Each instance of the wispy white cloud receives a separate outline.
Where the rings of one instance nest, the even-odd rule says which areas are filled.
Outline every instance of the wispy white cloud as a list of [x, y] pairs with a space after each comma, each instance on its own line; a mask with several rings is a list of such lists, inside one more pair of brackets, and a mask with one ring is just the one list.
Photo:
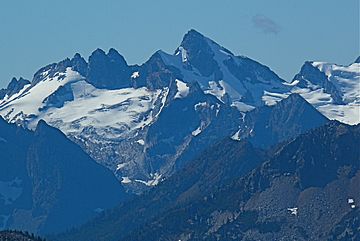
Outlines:
[[264, 15], [259, 14], [254, 16], [253, 15], [252, 21], [254, 25], [254, 27], [260, 29], [263, 33], [268, 34], [277, 34], [281, 31], [281, 27], [278, 24], [268, 17]]

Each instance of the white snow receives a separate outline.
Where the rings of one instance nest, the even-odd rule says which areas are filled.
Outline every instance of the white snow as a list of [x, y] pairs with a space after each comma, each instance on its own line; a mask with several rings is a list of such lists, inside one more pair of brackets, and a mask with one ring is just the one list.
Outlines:
[[238, 141], [240, 141], [241, 140], [240, 135], [240, 131], [239, 129], [236, 133], [231, 136], [231, 139]]
[[188, 58], [187, 57], [187, 53], [186, 49], [181, 46], [179, 48], [181, 55], [182, 61], [183, 63], [187, 62]]
[[[39, 116], [51, 123], [56, 123], [63, 122], [59, 128], [66, 133], [75, 132], [79, 132], [79, 127], [71, 125], [74, 122], [81, 123], [81, 127], [91, 126], [99, 129], [107, 127], [132, 130], [142, 127], [151, 123], [151, 116], [146, 119], [139, 119], [142, 114], [147, 112], [152, 108], [157, 97], [161, 91], [148, 91], [145, 87], [136, 89], [132, 88], [128, 88], [115, 90], [107, 90], [97, 89], [85, 82], [81, 81], [73, 85], [73, 89], [75, 94], [75, 101], [70, 102], [61, 109], [54, 108], [50, 109], [45, 115]], [[82, 94], [82, 90], [85, 90], [86, 94]]]
[[223, 102], [223, 96], [224, 96], [226, 92], [222, 85], [221, 84], [214, 81], [209, 81], [208, 84], [209, 85], [207, 90], [203, 91], [207, 94], [210, 94], [215, 96], [216, 98], [222, 102]]
[[[87, 127], [93, 127], [97, 135], [103, 136], [105, 139], [118, 138], [133, 130], [143, 127], [152, 123], [154, 115], [160, 114], [152, 112], [156, 101], [160, 95], [163, 103], [166, 99], [167, 92], [160, 90], [151, 91], [146, 88], [126, 88], [113, 90], [97, 89], [86, 81], [77, 73], [68, 68], [66, 72], [66, 76], [63, 80], [49, 79], [40, 82], [24, 93], [22, 98], [19, 98], [0, 106], [0, 114], [10, 121], [15, 121], [19, 117], [30, 119], [28, 127], [32, 129], [35, 128], [38, 120], [43, 119], [51, 125], [58, 128], [68, 135], [78, 135]], [[69, 84], [74, 97], [74, 101], [65, 102], [64, 106], [60, 108], [51, 107], [43, 111], [38, 110], [44, 106], [43, 100], [54, 92], [60, 85]], [[111, 131], [115, 129], [119, 131]]]
[[297, 216], [298, 212], [298, 208], [296, 207], [292, 208], [288, 208], [288, 211], [290, 211], [290, 214], [293, 215]]
[[[228, 69], [224, 61], [232, 59], [240, 68], [244, 63], [247, 57], [237, 57], [227, 52], [220, 46], [211, 40], [205, 37], [214, 54], [214, 59], [218, 64], [223, 76], [221, 81], [215, 81], [210, 78], [202, 76], [198, 70], [193, 66], [188, 68], [182, 64], [182, 58], [180, 57], [181, 49], [173, 56], [161, 51], [160, 53], [162, 58], [167, 65], [174, 66], [180, 70], [183, 76], [184, 81], [188, 82], [193, 81], [197, 81], [205, 93], [216, 96], [219, 100], [224, 101], [224, 95], [228, 93], [231, 103], [238, 108], [240, 112], [244, 111], [242, 104], [237, 104], [240, 102], [251, 106], [274, 105], [292, 93], [298, 93], [302, 96], [323, 114], [330, 119], [335, 119], [345, 123], [352, 124], [360, 123], [360, 64], [355, 63], [349, 66], [342, 66], [320, 62], [313, 62], [313, 65], [325, 73], [330, 81], [338, 88], [343, 95], [344, 105], [334, 104], [334, 99], [319, 86], [307, 80], [307, 88], [299, 87], [299, 80], [295, 80], [290, 83], [277, 79], [273, 79], [271, 74], [268, 76], [260, 71], [254, 73], [256, 78], [252, 79], [246, 76], [241, 80], [235, 77]], [[251, 94], [253, 102], [247, 102], [241, 97]]]
[[235, 101], [230, 105], [235, 107], [241, 112], [247, 112], [252, 110], [256, 107], [249, 105], [248, 105], [243, 102], [237, 101]]
[[[71, 82], [84, 78], [80, 74], [74, 71], [69, 68], [67, 68], [65, 73], [66, 77], [62, 79], [60, 73], [58, 77], [50, 78], [46, 78], [35, 85], [31, 88], [24, 88], [22, 92], [21, 90], [18, 95], [11, 97], [10, 100], [0, 105], [0, 113], [4, 116], [9, 113], [9, 110], [15, 109], [11, 114], [9, 114], [8, 118], [11, 119], [17, 114], [21, 112], [27, 115], [39, 115], [39, 108], [43, 107], [43, 102], [45, 98], [58, 89], [59, 87]], [[4, 114], [4, 109], [8, 110]]]
[[256, 78], [251, 81], [241, 80], [236, 77], [230, 72], [228, 68], [224, 63], [226, 60], [233, 59], [237, 65], [241, 66], [243, 61], [247, 57], [236, 57], [229, 53], [225, 52], [221, 46], [209, 39], [206, 40], [214, 53], [214, 59], [218, 64], [222, 72], [223, 76], [221, 83], [220, 83], [225, 90], [225, 91], [229, 96], [232, 102], [237, 101], [241, 101], [242, 97], [247, 95], [249, 92], [252, 95], [256, 106], [262, 105], [261, 97], [262, 97], [264, 91], [286, 91], [289, 87], [283, 85], [281, 80], [273, 80], [272, 78], [268, 78], [259, 72], [255, 72]]
[[264, 95], [262, 97], [263, 102], [264, 100], [265, 105], [270, 106], [275, 105], [275, 104], [283, 99], [287, 98], [289, 94], [285, 93], [286, 94], [281, 93], [277, 93], [273, 92], [264, 91]]
[[317, 108], [321, 113], [327, 117], [332, 120], [337, 120], [344, 123], [348, 124], [353, 125], [360, 123], [360, 104], [351, 103], [350, 104], [344, 105], [329, 104], [320, 106]]
[[153, 173], [155, 174], [151, 174], [149, 175], [153, 178], [147, 181], [145, 181], [137, 179], [135, 181], [143, 184], [147, 186], [155, 186], [159, 184], [162, 179], [161, 180], [162, 175], [158, 173]]
[[333, 99], [332, 99], [330, 94], [326, 93], [323, 88], [315, 89], [316, 90], [311, 90], [307, 88], [303, 89], [295, 88], [291, 91], [294, 93], [298, 93], [299, 94], [308, 102], [316, 107], [326, 104], [332, 103]]
[[201, 127], [198, 127], [196, 130], [192, 131], [192, 135], [195, 136], [199, 135], [200, 134], [202, 130], [201, 131]]
[[207, 102], [200, 102], [194, 105], [194, 109], [197, 110], [201, 108], [207, 107], [208, 103], [207, 105]]
[[282, 84], [282, 81], [274, 80], [270, 78], [264, 79], [267, 78], [259, 73], [258, 72], [256, 80], [240, 80], [232, 74], [224, 63], [225, 60], [233, 59], [238, 65], [242, 65], [242, 60], [246, 57], [237, 57], [224, 50], [225, 49], [209, 39], [205, 38], [206, 39], [214, 54], [214, 59], [219, 66], [223, 76], [222, 80], [212, 80], [211, 78], [202, 76], [198, 70], [193, 65], [191, 69], [183, 65], [180, 57], [179, 56], [181, 52], [179, 47], [179, 50], [175, 56], [170, 55], [163, 52], [160, 52], [162, 58], [167, 65], [174, 66], [180, 70], [184, 80], [188, 82], [193, 81], [197, 81], [206, 94], [214, 95], [218, 99], [223, 102], [225, 93], [229, 96], [229, 100], [236, 105], [234, 102], [243, 102], [241, 98], [250, 92], [254, 99], [256, 107], [264, 104], [261, 99], [264, 90], [270, 91], [274, 90], [281, 91], [289, 91], [290, 87]]
[[121, 183], [126, 184], [133, 182], [128, 178], [130, 177], [122, 177], [122, 179]]
[[145, 141], [142, 139], [140, 139], [136, 141], [139, 145], [145, 145]]
[[342, 100], [345, 104], [339, 104], [335, 103], [330, 94], [326, 93], [322, 87], [314, 84], [307, 80], [308, 88], [300, 88], [295, 85], [291, 92], [301, 94], [305, 99], [319, 110], [323, 114], [330, 119], [337, 120], [349, 124], [356, 124], [360, 123], [360, 64], [354, 63], [348, 66], [342, 66], [334, 64], [322, 62], [313, 62], [312, 65], [317, 68], [325, 74], [329, 82], [331, 82], [342, 96]]
[[294, 81], [290, 83], [286, 82], [283, 82], [284, 85], [289, 86], [296, 86], [299, 82], [299, 80], [294, 80]]
[[1, 101], [0, 99], [0, 106], [5, 103], [8, 102], [9, 102], [17, 98], [23, 94], [29, 87], [30, 89], [31, 84], [29, 84], [25, 85], [18, 93], [16, 93], [9, 97], [7, 94]]
[[133, 72], [131, 76], [132, 79], [136, 79], [136, 78], [140, 77], [140, 75], [138, 71], [134, 72]]
[[121, 163], [117, 165], [116, 170], [117, 171], [123, 168], [128, 164], [126, 163]]
[[175, 81], [176, 81], [177, 88], [178, 90], [174, 98], [176, 99], [177, 98], [185, 98], [189, 93], [189, 86], [188, 88], [187, 84], [180, 80], [176, 79]]
[[326, 74], [328, 78], [329, 82], [335, 85], [336, 88], [344, 95], [343, 100], [347, 103], [355, 101], [358, 103], [360, 102], [360, 63], [354, 63], [348, 66], [343, 66], [329, 63], [319, 62], [313, 62], [313, 66], [317, 68]]
[[159, 98], [161, 98], [161, 104], [159, 112], [155, 115], [154, 119], [156, 119], [158, 116], [162, 111], [162, 110], [164, 107], [166, 103], [167, 98], [169, 93], [169, 89], [167, 86], [160, 94], [158, 97]]

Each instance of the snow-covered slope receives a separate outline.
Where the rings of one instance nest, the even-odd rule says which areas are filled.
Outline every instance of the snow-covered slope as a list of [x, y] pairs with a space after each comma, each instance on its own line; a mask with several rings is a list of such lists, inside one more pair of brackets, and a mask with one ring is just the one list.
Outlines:
[[313, 105], [322, 113], [330, 119], [335, 119], [348, 124], [356, 124], [360, 122], [360, 64], [355, 62], [348, 66], [344, 66], [322, 62], [306, 62], [303, 66], [299, 74], [296, 75], [293, 80], [293, 93], [300, 93], [307, 101]]
[[[161, 90], [151, 91], [144, 87], [140, 88], [125, 88], [113, 90], [98, 89], [86, 82], [80, 74], [69, 67], [64, 73], [57, 74], [57, 77], [49, 77], [44, 74], [44, 79], [33, 86], [29, 85], [25, 86], [19, 93], [9, 97], [6, 96], [2, 101], [1, 107], [1, 112], [6, 119], [18, 122], [26, 121], [27, 127], [34, 128], [39, 120], [43, 119], [54, 126], [60, 129], [66, 134], [77, 136], [88, 127], [93, 127], [96, 133], [106, 139], [117, 138], [124, 136], [131, 130], [142, 128], [152, 122], [154, 105], [157, 99], [166, 96], [166, 90]], [[65, 94], [60, 93], [65, 89]], [[111, 129], [119, 131], [111, 131]]]
[[190, 82], [197, 81], [205, 92], [215, 96], [224, 103], [229, 103], [238, 108], [242, 113], [264, 104], [262, 97], [268, 93], [289, 91], [290, 87], [286, 85], [286, 82], [280, 78], [272, 71], [267, 67], [255, 61], [243, 56], [236, 56], [228, 50], [194, 30], [190, 30], [185, 36], [180, 46], [173, 55], [161, 52], [161, 56], [166, 64], [174, 67], [180, 71], [183, 78], [186, 82]]
[[359, 112], [360, 80], [360, 65], [358, 61], [348, 66], [343, 66], [321, 62], [306, 62], [299, 73], [294, 78], [291, 83], [283, 80], [267, 67], [255, 61], [243, 56], [236, 56], [228, 50], [194, 30], [190, 30], [186, 35], [174, 55], [160, 52], [162, 57], [167, 65], [175, 67], [181, 74], [186, 82], [197, 81], [205, 92], [215, 96], [224, 103], [229, 103], [233, 106], [237, 107], [239, 111], [246, 112], [263, 105], [273, 105], [293, 93], [299, 93], [310, 103], [316, 107], [321, 113], [331, 119], [335, 119], [348, 124], [355, 124], [360, 122]]

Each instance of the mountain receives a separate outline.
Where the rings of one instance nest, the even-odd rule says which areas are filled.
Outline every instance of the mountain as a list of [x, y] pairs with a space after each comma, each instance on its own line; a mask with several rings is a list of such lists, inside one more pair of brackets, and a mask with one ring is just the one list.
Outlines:
[[[246, 138], [256, 123], [248, 123], [268, 114], [249, 114], [253, 109], [261, 108], [264, 113], [267, 106], [273, 106], [293, 93], [298, 93], [307, 101], [328, 118], [354, 124], [360, 121], [357, 115], [359, 104], [355, 97], [358, 96], [356, 85], [359, 77], [357, 62], [347, 67], [332, 66], [331, 79], [327, 78], [322, 67], [317, 67], [309, 62], [291, 83], [282, 79], [266, 66], [244, 56], [236, 56], [228, 50], [196, 31], [191, 29], [184, 37], [174, 54], [168, 54], [160, 50], [155, 53], [143, 65], [128, 65], [125, 59], [114, 49], [110, 49], [107, 53], [100, 49], [95, 50], [87, 61], [77, 53], [74, 57], [44, 67], [35, 73], [31, 83], [22, 81], [16, 88], [9, 87], [1, 92], [4, 97], [0, 99], [0, 115], [8, 121], [34, 130], [39, 120], [43, 119], [50, 125], [59, 129], [80, 146], [95, 160], [112, 171], [122, 183], [125, 188], [136, 193], [142, 192], [145, 188], [154, 186], [171, 175], [197, 156], [209, 146], [226, 137]], [[303, 120], [299, 114], [292, 114], [297, 123], [284, 119], [276, 119], [274, 114], [269, 116], [269, 122], [283, 121], [281, 130], [273, 125], [267, 135], [277, 135], [266, 143], [258, 145], [266, 148], [279, 141], [290, 138], [322, 123], [323, 119], [307, 106], [305, 113], [309, 110], [317, 121], [308, 126], [299, 128]], [[258, 129], [254, 138], [260, 140], [260, 125], [267, 126], [266, 122], [257, 121]], [[291, 111], [295, 113], [291, 106], [284, 106], [284, 113]], [[278, 106], [277, 113], [282, 113]]]
[[356, 63], [360, 64], [360, 56], [353, 62]]
[[172, 66], [179, 70], [186, 81], [196, 80], [202, 87], [205, 92], [213, 95], [223, 102], [229, 102], [241, 111], [245, 112], [255, 106], [260, 106], [264, 104], [262, 98], [264, 93], [271, 92], [288, 91], [289, 87], [284, 85], [285, 81], [281, 79], [272, 71], [267, 67], [255, 61], [243, 56], [235, 56], [228, 50], [206, 37], [194, 30], [190, 30], [184, 37], [180, 45], [172, 56], [161, 51], [161, 55], [167, 65]]
[[0, 164], [0, 228], [24, 230], [36, 233], [48, 234], [64, 231], [74, 226], [82, 224], [102, 210], [113, 207], [128, 197], [118, 181], [111, 172], [91, 159], [81, 148], [68, 139], [58, 130], [48, 125], [43, 121], [39, 121], [35, 131], [29, 131], [13, 124], [9, 124], [0, 118], [0, 151], [1, 155]]
[[350, 126], [334, 121], [284, 143], [266, 155], [245, 141], [238, 142], [227, 139], [210, 148], [198, 158], [146, 194], [118, 207], [78, 229], [56, 237], [54, 240], [64, 241], [69, 240], [237, 240], [329, 240], [341, 240], [356, 240], [358, 204], [360, 197], [358, 190], [360, 179], [360, 153], [358, 147], [360, 143], [360, 126]]
[[128, 235], [133, 231], [139, 229], [154, 218], [161, 218], [162, 214], [169, 212], [175, 207], [187, 205], [209, 193], [218, 187], [232, 181], [232, 180], [245, 174], [260, 164], [264, 159], [266, 155], [263, 151], [255, 148], [249, 143], [245, 141], [236, 141], [226, 138], [202, 153], [196, 160], [189, 163], [182, 169], [166, 180], [146, 193], [125, 204], [119, 206], [105, 213], [101, 216], [93, 220], [79, 229], [71, 231], [63, 235], [56, 237], [51, 237], [52, 240], [95, 240], [99, 241], [104, 240], [120, 240]]
[[360, 180], [359, 163], [360, 154], [356, 146], [359, 146], [359, 126], [351, 127], [332, 123], [300, 137], [280, 148], [270, 160], [266, 162], [246, 176], [235, 181], [228, 186], [221, 188], [212, 195], [206, 196], [188, 205], [174, 209], [149, 223], [123, 240], [140, 240], [147, 235], [154, 240], [180, 239], [191, 240], [276, 240], [282, 238], [288, 240], [326, 240], [327, 235], [342, 218], [356, 210], [356, 205], [353, 209], [349, 203], [360, 198], [357, 188]]
[[249, 112], [245, 115], [243, 123], [240, 127], [238, 132], [234, 134], [232, 138], [236, 140], [243, 139], [249, 140], [254, 146], [266, 149], [281, 142], [295, 137], [307, 131], [323, 125], [328, 122], [328, 119], [319, 112], [302, 97], [298, 94], [291, 94], [287, 98], [282, 100], [275, 105], [271, 106], [263, 106], [255, 109]]
[[15, 78], [13, 78], [5, 89], [0, 89], [0, 99], [11, 97], [13, 95], [17, 93], [27, 85], [31, 84], [29, 83], [31, 82], [27, 80], [20, 77], [19, 80]]
[[256, 107], [266, 105], [271, 106], [293, 93], [298, 93], [329, 119], [335, 119], [345, 123], [352, 124], [360, 123], [359, 87], [360, 73], [360, 65], [358, 60], [348, 66], [344, 66], [322, 62], [305, 62], [300, 71], [290, 82], [283, 80], [267, 67], [253, 60], [243, 56], [236, 56], [228, 50], [194, 30], [190, 30], [186, 35], [173, 56], [162, 52], [160, 53], [166, 64], [179, 70], [186, 80], [195, 80], [199, 82], [205, 92], [215, 95], [219, 100], [230, 103], [242, 112], [246, 112]]
[[322, 113], [330, 119], [335, 119], [348, 124], [356, 124], [360, 122], [360, 63], [356, 61], [348, 66], [344, 66], [323, 62], [305, 62], [300, 71], [294, 78], [292, 84], [294, 87], [293, 92], [299, 93], [313, 105]]

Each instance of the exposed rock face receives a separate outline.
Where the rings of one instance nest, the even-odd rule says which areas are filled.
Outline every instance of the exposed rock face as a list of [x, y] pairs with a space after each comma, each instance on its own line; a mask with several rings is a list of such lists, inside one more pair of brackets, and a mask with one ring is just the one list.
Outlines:
[[107, 55], [102, 49], [98, 49], [93, 52], [89, 58], [88, 70], [86, 77], [87, 81], [97, 88], [104, 89], [115, 89], [129, 87], [130, 85], [130, 70], [124, 58], [114, 49], [110, 49]]
[[30, 81], [27, 80], [20, 77], [19, 79], [13, 78], [8, 85], [6, 89], [1, 89], [0, 92], [0, 99], [2, 99], [6, 96], [10, 97], [15, 94], [19, 92], [21, 90], [27, 85], [30, 84]]

